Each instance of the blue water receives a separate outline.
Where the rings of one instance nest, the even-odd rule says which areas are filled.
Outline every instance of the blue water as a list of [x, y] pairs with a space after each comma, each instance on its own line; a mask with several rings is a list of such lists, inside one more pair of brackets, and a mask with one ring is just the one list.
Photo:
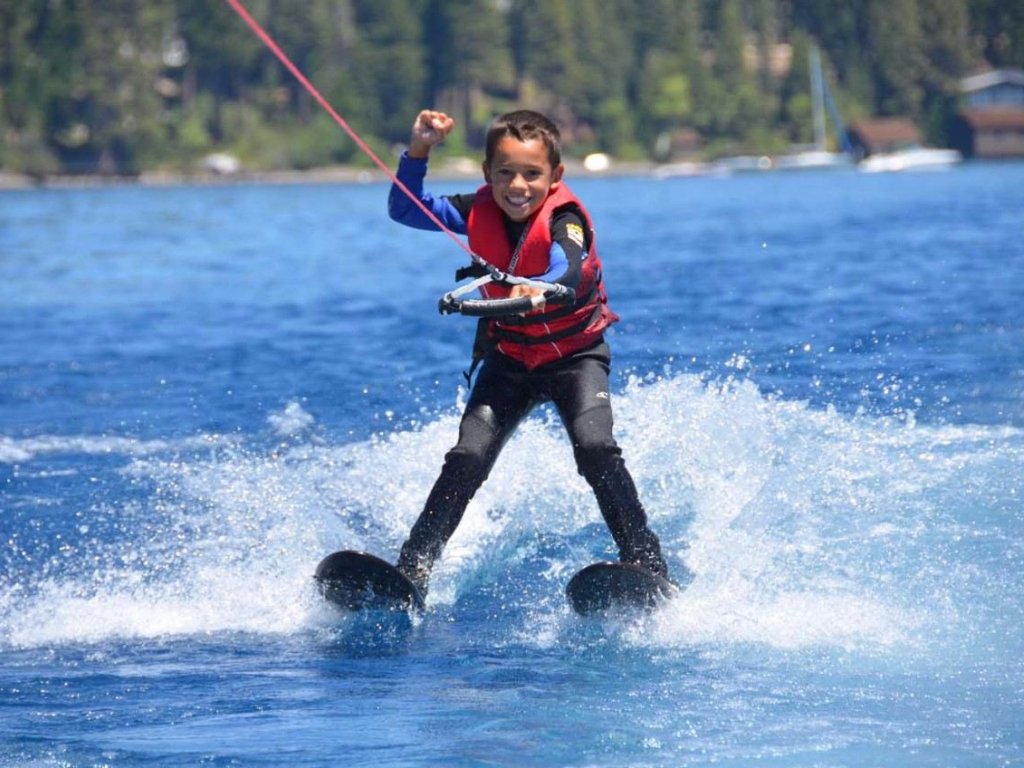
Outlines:
[[561, 590], [575, 569], [610, 554], [610, 543], [554, 414], [542, 408], [514, 438], [444, 554], [423, 618], [344, 615], [321, 603], [309, 578], [320, 557], [338, 548], [364, 548], [393, 559], [456, 435], [473, 322], [436, 314], [436, 302], [465, 258], [446, 237], [403, 230], [385, 219], [385, 184], [72, 189], [0, 192], [0, 766], [1003, 766], [1024, 764], [1024, 165], [1011, 163], [893, 176], [838, 172], [703, 179], [579, 179], [574, 185], [596, 216], [612, 304], [623, 318], [613, 333], [616, 432], [672, 565], [696, 574], [688, 591], [654, 615], [581, 620], [569, 612]]

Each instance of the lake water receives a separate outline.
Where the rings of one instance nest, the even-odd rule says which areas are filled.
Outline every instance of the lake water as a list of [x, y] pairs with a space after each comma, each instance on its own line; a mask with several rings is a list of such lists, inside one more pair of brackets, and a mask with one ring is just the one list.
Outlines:
[[[576, 568], [611, 555], [610, 542], [555, 416], [541, 408], [514, 438], [470, 508], [437, 571], [423, 618], [343, 615], [321, 602], [310, 579], [318, 560], [335, 549], [356, 547], [394, 558], [456, 434], [473, 322], [435, 311], [465, 255], [444, 236], [405, 230], [385, 218], [386, 184], [60, 189], [0, 192], [0, 766], [1005, 766], [1024, 762], [1024, 164], [976, 164], [941, 173], [866, 175], [847, 171], [689, 179], [586, 178], [572, 184], [595, 215], [612, 305], [623, 319], [611, 335], [616, 433], [671, 564], [696, 575], [687, 591], [654, 615], [582, 620], [569, 612], [562, 589]], [[476, 184], [444, 182], [437, 191], [467, 190]]]

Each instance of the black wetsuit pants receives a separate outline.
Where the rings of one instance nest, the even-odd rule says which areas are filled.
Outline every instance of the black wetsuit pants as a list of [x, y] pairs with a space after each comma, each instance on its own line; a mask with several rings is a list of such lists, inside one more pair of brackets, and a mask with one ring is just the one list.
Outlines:
[[607, 347], [602, 344], [597, 348], [606, 354], [584, 354], [532, 370], [494, 350], [485, 358], [461, 421], [457, 445], [446, 454], [443, 468], [400, 554], [398, 567], [425, 590], [431, 568], [457, 527], [471, 498], [487, 477], [504, 445], [517, 427], [536, 405], [549, 401], [554, 404], [570, 437], [577, 468], [593, 489], [601, 513], [618, 547], [621, 561], [637, 563], [662, 574], [668, 573], [657, 536], [649, 529], [645, 512], [612, 433], [613, 421], [609, 396]]

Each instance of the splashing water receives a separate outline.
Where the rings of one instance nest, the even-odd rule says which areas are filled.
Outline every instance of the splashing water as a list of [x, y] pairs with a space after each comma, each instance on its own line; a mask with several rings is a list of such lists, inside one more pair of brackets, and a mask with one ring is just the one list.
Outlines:
[[[692, 570], [695, 579], [684, 593], [650, 619], [622, 630], [627, 642], [668, 648], [758, 643], [778, 648], [905, 646], [995, 633], [1019, 649], [1020, 606], [1006, 605], [1001, 595], [1020, 588], [1020, 571], [1003, 567], [1021, 557], [1020, 519], [1002, 513], [1019, 507], [1024, 438], [1011, 427], [919, 426], [910, 419], [852, 417], [766, 396], [748, 381], [707, 382], [693, 375], [633, 378], [616, 401], [617, 434], [672, 567]], [[0, 580], [0, 645], [11, 647], [228, 631], [290, 634], [337, 621], [316, 595], [309, 576], [321, 556], [338, 548], [365, 549], [392, 558], [414, 520], [458, 427], [455, 413], [353, 444], [330, 445], [309, 435], [314, 418], [295, 403], [268, 418], [276, 435], [294, 438], [269, 450], [209, 438], [168, 446], [108, 441], [103, 450], [128, 460], [120, 473], [135, 495], [121, 510], [92, 509], [58, 551], [32, 555], [31, 541], [8, 541], [9, 575]], [[557, 419], [542, 410], [522, 427], [473, 501], [436, 571], [430, 604], [439, 611], [514, 574], [529, 583], [508, 593], [526, 612], [531, 643], [555, 643], [572, 621], [559, 592], [575, 568], [613, 553], [589, 490], [572, 465], [571, 452]], [[79, 437], [7, 442], [4, 450], [30, 465], [42, 456], [93, 452], [96, 445]], [[121, 520], [116, 532], [99, 535], [104, 514]]]

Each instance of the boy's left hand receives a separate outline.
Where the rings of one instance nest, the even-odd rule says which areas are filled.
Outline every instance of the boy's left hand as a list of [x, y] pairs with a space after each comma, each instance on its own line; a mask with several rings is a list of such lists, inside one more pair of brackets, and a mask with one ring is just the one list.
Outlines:
[[[544, 293], [543, 289], [520, 284], [512, 286], [510, 291], [509, 298], [515, 299], [530, 296], [539, 296], [543, 297]], [[544, 307], [546, 302], [542, 298], [541, 302], [531, 311], [535, 311]], [[528, 313], [518, 313], [524, 315]]]

